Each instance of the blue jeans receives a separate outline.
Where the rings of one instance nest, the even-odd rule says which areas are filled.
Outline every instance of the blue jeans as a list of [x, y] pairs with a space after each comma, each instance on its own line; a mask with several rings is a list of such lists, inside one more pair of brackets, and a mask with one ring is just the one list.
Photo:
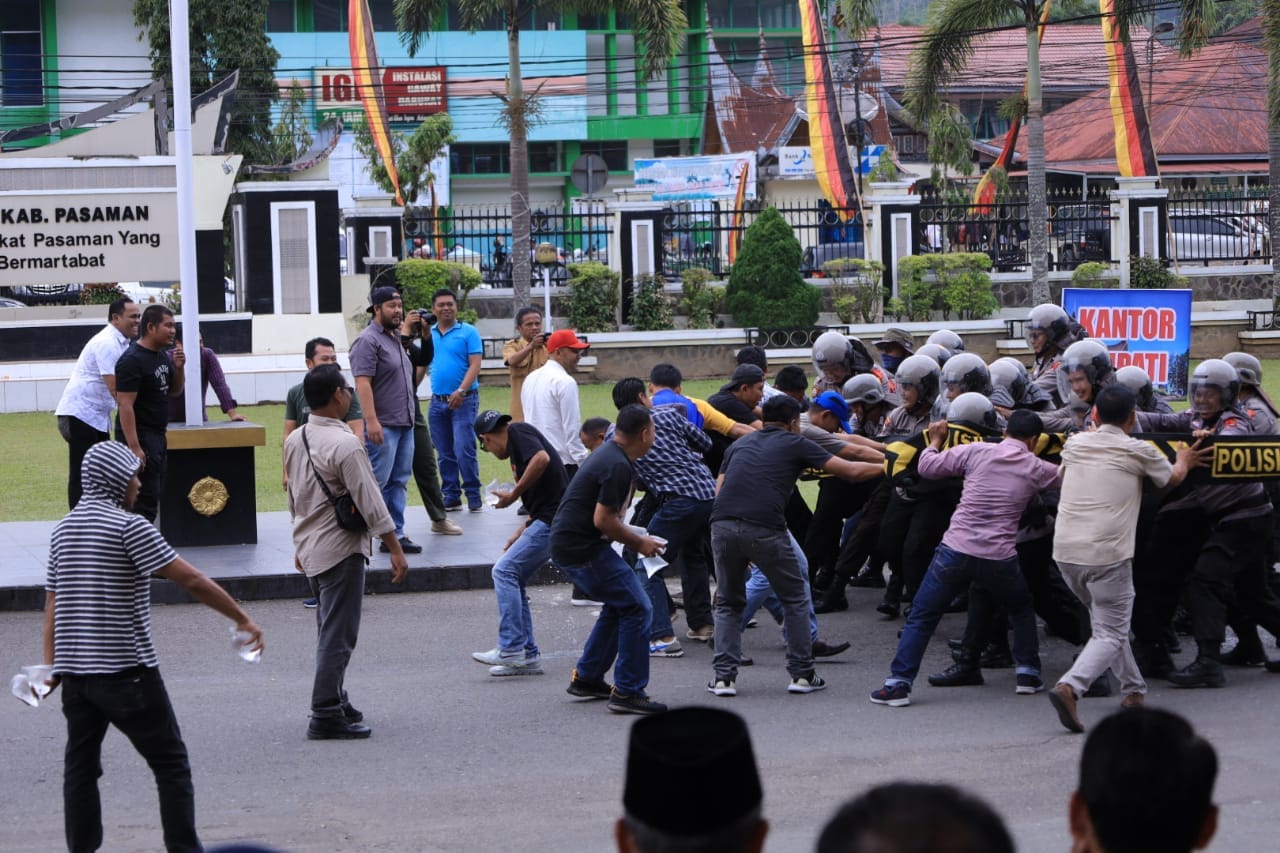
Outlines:
[[[743, 613], [743, 629], [762, 606], [779, 625], [784, 625], [785, 612], [781, 602], [773, 591], [768, 579], [754, 564], [746, 583], [746, 603]], [[818, 640], [818, 626], [808, 579], [808, 562], [804, 555], [802, 546], [788, 530], [789, 539], [800, 565], [809, 604], [809, 620], [811, 639]], [[785, 625], [783, 631], [785, 643]]]
[[500, 558], [493, 568], [492, 573], [499, 615], [499, 648], [506, 653], [524, 652], [527, 657], [535, 657], [540, 654], [533, 635], [533, 627], [526, 589], [529, 579], [549, 561], [550, 526], [541, 520], [532, 520], [516, 541]]
[[464, 491], [470, 507], [475, 508], [482, 506], [474, 422], [478, 414], [479, 394], [477, 390], [467, 395], [457, 409], [450, 409], [447, 401], [433, 398], [429, 410], [429, 422], [431, 437], [438, 454], [443, 497], [446, 505], [461, 504], [461, 497]]
[[1013, 628], [1012, 652], [1018, 674], [1040, 675], [1035, 616], [1030, 595], [1016, 556], [1005, 560], [982, 559], [939, 545], [912, 603], [910, 614], [902, 633], [886, 685], [900, 684], [910, 687], [918, 673], [923, 653], [940, 619], [950, 602], [971, 583], [979, 583], [987, 589], [993, 598], [1008, 611]]
[[648, 595], [633, 569], [607, 544], [602, 544], [587, 563], [574, 565], [556, 564], [580, 588], [592, 599], [602, 603], [601, 612], [585, 644], [576, 668], [579, 678], [590, 681], [602, 681], [612, 666], [616, 692], [628, 695], [644, 694], [649, 678], [649, 629], [652, 611]]
[[[648, 530], [653, 535], [667, 540], [668, 545], [662, 557], [671, 565], [683, 554], [686, 564], [695, 563], [685, 575], [694, 576], [700, 574], [703, 586], [709, 586], [708, 573], [700, 540], [708, 528], [713, 501], [702, 501], [687, 497], [670, 495], [664, 498], [660, 507], [648, 524]], [[664, 577], [665, 568], [649, 578], [643, 566], [637, 564], [636, 571], [641, 584], [645, 586], [652, 608], [652, 615], [649, 635], [651, 639], [660, 640], [674, 635]]]
[[384, 441], [380, 446], [366, 440], [366, 446], [374, 474], [381, 490], [383, 499], [395, 524], [397, 537], [404, 536], [404, 517], [407, 500], [407, 484], [412, 473], [414, 445], [412, 426], [400, 427], [389, 427], [383, 426]]

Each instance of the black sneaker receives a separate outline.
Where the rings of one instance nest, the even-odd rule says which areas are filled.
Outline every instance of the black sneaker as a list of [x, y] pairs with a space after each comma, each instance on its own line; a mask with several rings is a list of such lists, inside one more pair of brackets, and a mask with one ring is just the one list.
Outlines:
[[806, 674], [793, 678], [788, 687], [788, 692], [796, 694], [806, 694], [819, 691], [826, 688], [826, 684], [824, 680], [811, 671]]
[[1015, 664], [1009, 649], [989, 644], [982, 652], [979, 663], [983, 669], [1002, 669], [1013, 668]]
[[980, 686], [984, 684], [984, 679], [980, 669], [972, 666], [959, 663], [955, 663], [945, 671], [931, 675], [927, 678], [929, 684], [936, 687]]
[[463, 505], [460, 501], [456, 503], [445, 504], [444, 509], [448, 512], [457, 512], [463, 510]]
[[611, 685], [604, 681], [592, 681], [581, 678], [575, 669], [572, 674], [570, 684], [567, 689], [568, 694], [578, 697], [592, 699], [610, 699], [613, 694]]
[[[406, 536], [399, 539], [400, 544], [403, 552], [407, 554], [415, 554], [423, 552], [422, 546], [414, 542]], [[385, 543], [379, 544], [379, 551], [382, 553], [388, 553], [391, 551]]]
[[363, 739], [370, 737], [371, 729], [363, 724], [342, 717], [338, 718], [311, 718], [306, 736], [310, 740], [340, 740]]
[[900, 613], [900, 606], [890, 602], [883, 602], [876, 607], [876, 611], [884, 615], [890, 619], [896, 619]]
[[1225, 675], [1222, 665], [1218, 661], [1204, 657], [1197, 657], [1191, 664], [1180, 670], [1170, 672], [1167, 677], [1168, 681], [1176, 686], [1192, 688], [1201, 687], [1221, 688], [1225, 686]]
[[624, 714], [651, 715], [667, 712], [667, 705], [653, 700], [643, 693], [629, 695], [618, 693], [615, 688], [610, 697], [607, 707], [611, 712]]
[[1019, 695], [1033, 695], [1043, 691], [1045, 686], [1042, 680], [1038, 675], [1024, 674], [1017, 674], [1016, 681], [1015, 693]]

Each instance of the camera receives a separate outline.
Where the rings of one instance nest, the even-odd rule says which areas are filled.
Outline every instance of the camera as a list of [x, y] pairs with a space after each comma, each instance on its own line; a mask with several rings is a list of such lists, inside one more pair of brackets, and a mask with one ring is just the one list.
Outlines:
[[414, 313], [416, 314], [424, 329], [436, 324], [436, 316], [428, 309], [415, 309]]

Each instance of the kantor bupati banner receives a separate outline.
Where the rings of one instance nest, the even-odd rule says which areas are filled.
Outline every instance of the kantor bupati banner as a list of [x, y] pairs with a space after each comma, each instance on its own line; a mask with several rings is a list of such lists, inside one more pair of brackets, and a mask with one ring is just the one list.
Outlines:
[[1089, 337], [1106, 344], [1115, 369], [1134, 364], [1144, 369], [1157, 389], [1171, 397], [1186, 397], [1191, 337], [1192, 290], [1103, 289], [1065, 288], [1062, 299], [1063, 308], [1085, 328]]

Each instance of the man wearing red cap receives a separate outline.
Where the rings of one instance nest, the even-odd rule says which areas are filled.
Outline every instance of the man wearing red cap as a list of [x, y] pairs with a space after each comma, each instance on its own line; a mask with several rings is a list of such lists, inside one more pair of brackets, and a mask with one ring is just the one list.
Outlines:
[[538, 429], [557, 451], [571, 477], [589, 454], [580, 438], [581, 422], [578, 385], [573, 376], [583, 355], [587, 352], [589, 344], [578, 338], [573, 330], [563, 329], [552, 332], [545, 343], [549, 358], [546, 364], [529, 374], [521, 391], [521, 400], [525, 421]]

